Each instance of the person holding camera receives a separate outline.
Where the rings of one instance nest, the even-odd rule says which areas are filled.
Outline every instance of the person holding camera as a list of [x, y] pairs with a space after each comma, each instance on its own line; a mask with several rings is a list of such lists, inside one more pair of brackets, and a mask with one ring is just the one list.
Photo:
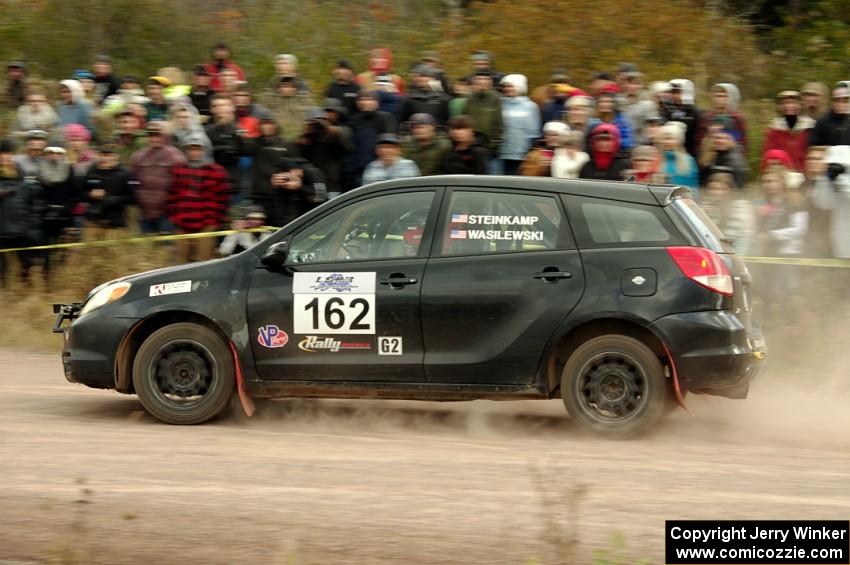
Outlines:
[[326, 180], [329, 199], [338, 196], [342, 190], [342, 174], [343, 160], [352, 147], [350, 130], [346, 127], [331, 120], [336, 120], [344, 111], [342, 105], [337, 99], [332, 98], [325, 101], [325, 107], [323, 111], [317, 110], [310, 112], [304, 124], [304, 130], [297, 143], [299, 155], [305, 159], [322, 172]]
[[301, 159], [294, 159], [286, 156], [281, 153], [267, 185], [268, 192], [257, 194], [254, 203], [261, 206], [266, 210], [268, 218], [268, 225], [280, 227], [285, 225], [316, 206], [327, 200], [327, 190], [324, 178], [320, 170]]
[[221, 94], [215, 94], [211, 102], [212, 122], [206, 125], [205, 130], [208, 138], [212, 146], [213, 160], [228, 172], [231, 198], [234, 204], [241, 200], [241, 194], [237, 193], [239, 186], [240, 173], [239, 162], [241, 156], [247, 153], [247, 145], [243, 135], [245, 132], [239, 128], [236, 120], [235, 105], [229, 96]]

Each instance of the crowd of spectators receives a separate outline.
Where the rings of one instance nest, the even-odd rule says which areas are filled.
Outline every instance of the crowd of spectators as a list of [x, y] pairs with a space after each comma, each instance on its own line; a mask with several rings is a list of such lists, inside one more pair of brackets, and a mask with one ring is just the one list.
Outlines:
[[[403, 76], [394, 71], [391, 51], [381, 48], [370, 51], [367, 70], [357, 74], [351, 61], [339, 59], [325, 88], [315, 93], [301, 77], [297, 56], [285, 53], [274, 57], [275, 76], [269, 84], [252, 83], [224, 43], [213, 46], [210, 63], [196, 65], [187, 78], [179, 68], [167, 67], [146, 78], [118, 75], [106, 54], [56, 84], [30, 81], [24, 62], [9, 62], [0, 101], [11, 116], [10, 135], [0, 142], [0, 249], [49, 244], [76, 238], [84, 241], [115, 238], [121, 229], [147, 234], [208, 232], [231, 225], [282, 225], [324, 201], [364, 184], [382, 180], [437, 174], [503, 174], [680, 184], [689, 187], [704, 209], [734, 242], [737, 252], [748, 255], [850, 257], [850, 82], [837, 82], [831, 90], [821, 83], [808, 83], [799, 90], [783, 90], [776, 95], [776, 116], [770, 123], [752, 124], [741, 111], [741, 93], [733, 83], [718, 83], [709, 90], [710, 107], [698, 109], [694, 83], [682, 78], [647, 83], [635, 64], [624, 63], [614, 72], [596, 72], [588, 85], [576, 86], [564, 69], [554, 69], [547, 83], [530, 90], [524, 74], [499, 72], [488, 52], [473, 53], [468, 75], [448, 78], [436, 53], [428, 52]], [[204, 259], [251, 244], [253, 235], [240, 235], [224, 241], [218, 250], [214, 238], [183, 239], [177, 248], [180, 260]], [[761, 169], [751, 172], [747, 158], [752, 128], [765, 130]], [[38, 263], [49, 274], [50, 253], [19, 253], [22, 278]], [[7, 255], [0, 253], [0, 268], [5, 282]]]

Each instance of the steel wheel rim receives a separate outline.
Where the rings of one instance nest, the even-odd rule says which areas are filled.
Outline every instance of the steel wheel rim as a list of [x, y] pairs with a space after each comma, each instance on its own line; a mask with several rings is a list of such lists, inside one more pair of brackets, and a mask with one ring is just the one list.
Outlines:
[[209, 349], [196, 341], [188, 339], [171, 340], [159, 348], [150, 365], [148, 374], [155, 395], [162, 402], [173, 408], [188, 409], [198, 405], [208, 398], [217, 385], [219, 373], [216, 361]]
[[586, 415], [600, 423], [607, 424], [621, 424], [635, 417], [646, 405], [649, 393], [649, 382], [643, 369], [631, 356], [620, 352], [604, 352], [596, 355], [583, 366], [576, 381], [575, 391], [578, 404]]

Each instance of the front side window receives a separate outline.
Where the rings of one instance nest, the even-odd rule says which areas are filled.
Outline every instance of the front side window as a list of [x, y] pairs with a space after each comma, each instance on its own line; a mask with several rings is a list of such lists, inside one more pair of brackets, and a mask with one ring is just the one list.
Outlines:
[[433, 192], [407, 192], [379, 196], [350, 204], [329, 214], [316, 222], [302, 229], [293, 239], [287, 259], [287, 264], [301, 264], [417, 257], [434, 196]]
[[443, 223], [443, 256], [485, 254], [524, 251], [536, 251], [557, 249], [563, 221], [561, 210], [555, 198], [547, 196], [489, 192], [469, 192], [455, 191], [452, 195], [447, 217]]

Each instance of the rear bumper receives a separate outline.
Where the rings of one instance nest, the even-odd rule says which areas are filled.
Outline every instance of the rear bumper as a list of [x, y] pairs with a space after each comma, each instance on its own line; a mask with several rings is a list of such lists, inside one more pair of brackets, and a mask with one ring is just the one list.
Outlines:
[[658, 335], [662, 335], [674, 359], [680, 383], [683, 390], [732, 398], [746, 398], [749, 384], [759, 373], [766, 357], [766, 351], [762, 339], [748, 332], [739, 319], [730, 311], [708, 311], [670, 315], [657, 320], [652, 326]]
[[130, 318], [115, 318], [104, 316], [95, 311], [73, 321], [63, 332], [64, 342], [62, 354], [63, 369], [66, 379], [70, 382], [83, 384], [92, 388], [110, 389], [115, 388], [114, 371], [117, 348], [124, 337], [138, 320]]

